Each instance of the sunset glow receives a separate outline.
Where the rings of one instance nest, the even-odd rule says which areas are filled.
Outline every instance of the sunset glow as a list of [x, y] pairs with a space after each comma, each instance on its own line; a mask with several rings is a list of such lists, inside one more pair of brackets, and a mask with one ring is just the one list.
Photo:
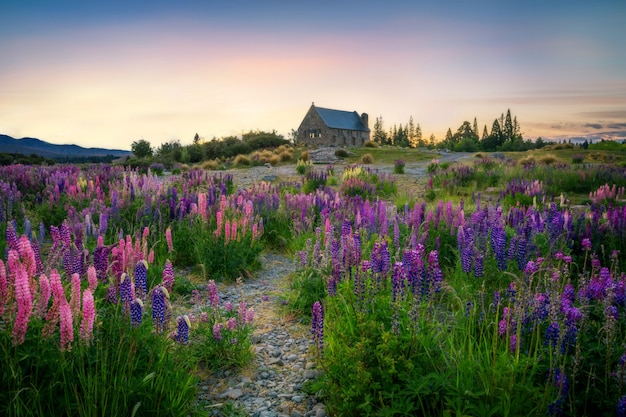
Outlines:
[[416, 4], [409, 7], [397, 1], [361, 4], [356, 2], [315, 2], [315, 7], [284, 2], [235, 2], [226, 7], [218, 2], [185, 2], [185, 6], [167, 2], [100, 3], [64, 2], [62, 6], [41, 2], [7, 1], [0, 7], [0, 132], [15, 137], [37, 137], [50, 142], [127, 149], [134, 140], [144, 138], [156, 146], [173, 138], [189, 144], [196, 132], [206, 140], [253, 130], [275, 130], [286, 136], [298, 126], [312, 102], [324, 107], [369, 113], [371, 125], [376, 117], [382, 117], [386, 128], [407, 123], [411, 115], [426, 135], [442, 139], [449, 127], [454, 131], [466, 120], [477, 119], [481, 132], [484, 125], [490, 130], [493, 120], [509, 108], [519, 121], [525, 138], [555, 138], [590, 135], [608, 138], [626, 138], [626, 30], [623, 24], [626, 2], [603, 1], [574, 6], [564, 2], [531, 2], [503, 8], [502, 3], [486, 2], [471, 6], [461, 1], [437, 2], [438, 6]]

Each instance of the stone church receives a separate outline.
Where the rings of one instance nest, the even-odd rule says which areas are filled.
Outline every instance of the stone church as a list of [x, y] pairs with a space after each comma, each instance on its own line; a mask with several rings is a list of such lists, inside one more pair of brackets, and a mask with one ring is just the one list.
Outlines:
[[364, 113], [360, 115], [355, 111], [352, 112], [318, 107], [313, 103], [305, 116], [298, 129], [298, 143], [313, 146], [350, 147], [363, 146], [365, 142], [370, 141], [370, 130], [368, 126], [368, 115]]

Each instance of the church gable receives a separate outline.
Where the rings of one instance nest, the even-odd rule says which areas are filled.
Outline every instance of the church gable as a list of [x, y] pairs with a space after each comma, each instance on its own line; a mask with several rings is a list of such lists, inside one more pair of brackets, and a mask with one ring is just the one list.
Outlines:
[[370, 135], [370, 130], [368, 126], [368, 117], [366, 113], [360, 115], [355, 111], [352, 112], [332, 109], [317, 107], [313, 103], [304, 118], [298, 130], [298, 143], [314, 146], [362, 146], [365, 142], [369, 141]]

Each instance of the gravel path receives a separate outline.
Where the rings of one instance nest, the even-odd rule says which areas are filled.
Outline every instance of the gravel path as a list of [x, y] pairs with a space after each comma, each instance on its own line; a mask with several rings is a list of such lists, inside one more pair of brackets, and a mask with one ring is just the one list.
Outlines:
[[220, 306], [229, 301], [235, 306], [240, 300], [240, 296], [255, 312], [255, 329], [252, 339], [255, 358], [252, 364], [238, 374], [228, 371], [219, 372], [200, 382], [198, 400], [206, 404], [210, 415], [222, 415], [221, 409], [228, 403], [246, 411], [253, 417], [325, 417], [326, 409], [324, 405], [302, 391], [303, 382], [318, 377], [313, 358], [308, 354], [310, 342], [309, 328], [294, 321], [289, 321], [279, 310], [287, 283], [285, 278], [295, 270], [295, 264], [291, 259], [279, 254], [264, 254], [262, 257], [263, 269], [252, 278], [243, 282], [242, 287], [232, 285], [220, 287]]
[[[252, 278], [244, 281], [241, 288], [236, 285], [220, 286], [220, 306], [229, 301], [236, 306], [242, 296], [249, 307], [255, 310], [255, 330], [252, 338], [255, 359], [246, 369], [238, 373], [230, 371], [218, 372], [200, 382], [198, 402], [205, 403], [210, 416], [224, 415], [221, 411], [227, 403], [244, 410], [252, 417], [326, 417], [326, 406], [313, 396], [308, 395], [301, 389], [304, 383], [319, 376], [313, 357], [309, 354], [310, 332], [308, 327], [287, 319], [278, 309], [289, 283], [286, 278], [295, 270], [295, 262], [286, 256], [277, 254], [263, 254], [262, 259], [263, 269]], [[301, 178], [296, 174], [294, 165], [275, 167], [256, 167], [228, 170], [232, 174], [237, 188], [247, 188], [259, 181], [297, 181]], [[407, 164], [403, 181], [413, 183], [422, 180], [427, 175], [426, 168], [429, 162]], [[470, 157], [471, 154], [460, 153], [438, 154], [439, 161], [456, 161]], [[374, 164], [370, 166], [385, 172], [393, 172], [393, 165]], [[338, 171], [342, 170], [343, 165], [337, 164]]]

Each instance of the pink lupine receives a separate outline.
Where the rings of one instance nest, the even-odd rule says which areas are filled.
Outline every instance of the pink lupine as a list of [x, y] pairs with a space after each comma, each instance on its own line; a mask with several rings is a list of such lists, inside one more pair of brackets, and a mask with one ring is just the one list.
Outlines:
[[81, 302], [81, 281], [79, 275], [75, 272], [71, 277], [71, 286], [70, 305], [73, 315], [77, 315], [80, 310]]
[[154, 261], [155, 254], [154, 250], [150, 250], [147, 257], [147, 262], [151, 264], [155, 262]]
[[231, 240], [233, 240], [233, 241], [237, 239], [237, 223], [234, 219], [231, 225]]
[[95, 305], [93, 295], [91, 289], [87, 288], [83, 293], [82, 313], [82, 317], [80, 329], [80, 338], [85, 341], [90, 340], [93, 336], [93, 327], [95, 319]]
[[165, 232], [167, 246], [168, 248], [168, 253], [172, 253], [174, 248], [173, 245], [171, 229], [172, 228], [168, 227]]
[[225, 244], [229, 244], [228, 243], [230, 240], [231, 227], [230, 226], [230, 221], [228, 218], [225, 223]]
[[37, 311], [36, 315], [39, 317], [44, 317], [47, 309], [51, 294], [51, 290], [50, 283], [48, 279], [44, 274], [39, 277], [39, 298], [37, 307]]
[[71, 350], [71, 344], [74, 338], [73, 327], [73, 317], [71, 307], [66, 301], [61, 303], [59, 307], [60, 328], [60, 332], [61, 350]]
[[24, 267], [22, 267], [17, 270], [15, 281], [15, 296], [18, 306], [18, 310], [13, 329], [13, 346], [23, 344], [27, 330], [30, 317], [32, 313], [33, 301], [33, 297], [30, 290], [28, 274]]
[[215, 233], [218, 238], [221, 236], [221, 232], [223, 220], [223, 213], [222, 211], [218, 211], [216, 214], [216, 228]]
[[198, 210], [202, 218], [206, 223], [207, 220], [207, 197], [206, 193], [199, 193], [198, 196]]
[[87, 270], [88, 286], [92, 293], [94, 292], [97, 286], [98, 281], [96, 268], [92, 265], [90, 266], [89, 266]]
[[4, 313], [5, 306], [8, 300], [8, 286], [6, 273], [6, 269], [3, 261], [0, 258], [0, 315], [1, 317]]

